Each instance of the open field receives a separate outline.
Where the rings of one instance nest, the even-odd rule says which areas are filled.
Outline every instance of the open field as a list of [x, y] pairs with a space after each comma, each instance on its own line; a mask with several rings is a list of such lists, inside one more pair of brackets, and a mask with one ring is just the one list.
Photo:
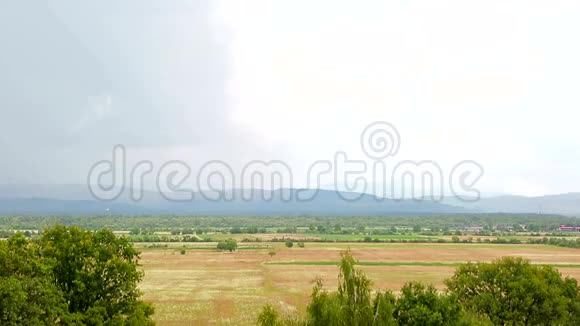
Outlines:
[[[240, 243], [240, 250], [234, 253], [220, 252], [211, 249], [216, 243], [187, 243], [185, 255], [180, 255], [183, 243], [155, 244], [155, 248], [149, 248], [152, 244], [136, 244], [142, 251], [142, 264], [146, 273], [141, 287], [145, 294], [145, 299], [152, 302], [156, 308], [155, 319], [159, 325], [198, 325], [209, 324], [228, 325], [253, 324], [260, 309], [265, 303], [273, 303], [283, 310], [303, 312], [308, 302], [313, 279], [320, 277], [329, 288], [335, 288], [338, 272], [336, 264], [342, 251], [350, 247], [355, 257], [362, 262], [360, 266], [374, 282], [375, 288], [398, 290], [406, 281], [415, 280], [432, 283], [442, 290], [444, 280], [451, 276], [457, 264], [468, 261], [488, 261], [504, 256], [517, 256], [526, 258], [535, 263], [556, 265], [563, 275], [580, 278], [580, 250], [576, 249], [542, 245], [460, 244], [385, 244], [363, 243], [307, 243], [305, 248], [285, 248], [283, 243], [262, 242], [257, 248], [255, 243]], [[269, 254], [273, 247], [276, 253], [272, 258]]]

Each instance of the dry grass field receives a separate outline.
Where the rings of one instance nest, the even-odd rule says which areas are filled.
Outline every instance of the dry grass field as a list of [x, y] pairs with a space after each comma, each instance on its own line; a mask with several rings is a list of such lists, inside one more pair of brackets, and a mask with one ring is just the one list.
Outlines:
[[155, 319], [159, 325], [253, 325], [260, 308], [267, 303], [272, 303], [287, 311], [303, 312], [308, 302], [313, 280], [319, 276], [329, 288], [335, 288], [339, 268], [331, 263], [340, 260], [340, 252], [350, 247], [354, 255], [361, 263], [361, 267], [373, 281], [376, 288], [398, 290], [406, 281], [418, 280], [434, 284], [439, 288], [443, 288], [443, 281], [452, 274], [457, 263], [469, 261], [488, 261], [504, 256], [520, 256], [537, 263], [560, 265], [561, 274], [580, 278], [580, 250], [540, 245], [447, 244], [415, 244], [307, 243], [305, 248], [286, 248], [280, 243], [263, 243], [259, 245], [274, 247], [276, 254], [271, 257], [268, 253], [273, 249], [252, 249], [243, 247], [257, 244], [240, 244], [241, 249], [233, 253], [220, 252], [210, 249], [214, 244], [196, 244], [187, 244], [185, 255], [180, 254], [181, 244], [168, 244], [168, 248], [154, 249], [148, 248], [143, 244], [136, 244], [142, 251], [141, 262], [145, 271], [145, 277], [141, 287], [145, 294], [145, 299], [153, 303], [156, 310]]

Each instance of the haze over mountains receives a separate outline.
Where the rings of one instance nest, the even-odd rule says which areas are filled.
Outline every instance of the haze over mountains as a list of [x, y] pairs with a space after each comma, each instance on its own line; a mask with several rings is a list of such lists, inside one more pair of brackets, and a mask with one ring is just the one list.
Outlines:
[[350, 215], [423, 215], [473, 213], [507, 213], [558, 214], [572, 216], [580, 216], [580, 193], [575, 193], [530, 197], [507, 195], [483, 198], [476, 202], [464, 202], [452, 197], [447, 197], [441, 202], [405, 200], [401, 201], [379, 198], [373, 195], [325, 190], [310, 190], [288, 189], [270, 191], [254, 190], [234, 190], [228, 193], [232, 200], [209, 200], [199, 193], [194, 193], [194, 200], [168, 201], [159, 192], [145, 191], [141, 201], [132, 201], [128, 190], [123, 191], [119, 198], [113, 201], [100, 201], [93, 198], [86, 186], [76, 185], [0, 185], [0, 215], [131, 215], [154, 214], [197, 215], [250, 215], [257, 216], [270, 215], [285, 216], [308, 215]]

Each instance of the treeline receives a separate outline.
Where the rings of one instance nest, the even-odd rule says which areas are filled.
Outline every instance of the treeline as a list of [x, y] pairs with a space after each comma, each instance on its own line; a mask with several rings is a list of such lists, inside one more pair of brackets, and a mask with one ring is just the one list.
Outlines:
[[[382, 239], [367, 237], [361, 240], [354, 240], [316, 239], [301, 239], [301, 241], [316, 243], [351, 243], [355, 242], [366, 243], [412, 243], [416, 244], [425, 243], [460, 243], [469, 244], [473, 243], [508, 244], [522, 244], [521, 240], [513, 238], [501, 238], [491, 239], [487, 238], [483, 239], [470, 237], [465, 239], [461, 239], [454, 235], [451, 240], [441, 239], [423, 239], [419, 238], [413, 239]], [[273, 242], [298, 241], [298, 240], [291, 237], [278, 238], [274, 238], [269, 241]], [[262, 240], [258, 238], [254, 240], [250, 239], [244, 239], [243, 242], [261, 242]]]
[[[316, 243], [351, 243], [355, 242], [364, 243], [412, 243], [416, 244], [427, 243], [451, 243], [474, 244], [522, 244], [522, 240], [514, 238], [499, 238], [494, 239], [470, 237], [462, 239], [456, 236], [452, 236], [450, 240], [438, 238], [418, 238], [400, 239], [396, 238], [390, 239], [384, 239], [374, 238], [367, 236], [360, 240], [352, 239], [343, 239], [313, 238], [293, 237], [292, 234], [280, 238], [275, 237], [267, 241], [274, 242], [298, 241]], [[186, 236], [170, 235], [164, 235], [149, 234], [145, 235], [128, 235], [132, 242], [154, 243], [159, 242], [178, 243], [207, 242], [219, 242], [220, 240], [207, 235], [198, 236], [184, 235]], [[261, 237], [249, 238], [245, 237], [240, 242], [250, 243], [254, 242], [259, 243], [264, 241]], [[526, 243], [537, 244], [542, 244], [541, 239], [529, 240]], [[563, 246], [576, 248], [575, 246], [569, 245], [561, 245]], [[560, 245], [552, 241], [548, 244]]]
[[372, 283], [362, 271], [354, 268], [355, 261], [350, 252], [345, 252], [342, 257], [337, 291], [325, 291], [320, 280], [316, 281], [306, 313], [304, 317], [289, 313], [282, 313], [273, 305], [266, 305], [258, 317], [258, 324], [262, 326], [305, 325], [311, 326], [342, 325], [346, 326], [399, 325], [574, 325], [580, 324], [580, 289], [575, 279], [562, 277], [558, 271], [550, 266], [533, 265], [524, 259], [507, 257], [490, 263], [465, 264], [459, 267], [451, 278], [445, 281], [448, 290], [440, 292], [431, 286], [416, 282], [411, 282], [404, 285], [398, 296], [389, 291], [372, 291]]
[[532, 244], [543, 244], [572, 248], [580, 248], [580, 238], [574, 240], [570, 240], [562, 238], [552, 238], [544, 237], [540, 239], [529, 239], [528, 242]]
[[162, 235], [156, 235], [130, 235], [131, 241], [136, 242], [214, 242], [218, 241], [208, 237], [200, 238], [196, 236], [189, 236], [191, 235], [182, 236], [176, 237], [178, 236]]
[[38, 230], [58, 224], [67, 225], [75, 225], [88, 229], [97, 230], [106, 228], [115, 230], [150, 229], [158, 231], [169, 231], [177, 229], [219, 229], [244, 228], [251, 226], [262, 230], [272, 228], [279, 229], [309, 226], [322, 227], [316, 231], [332, 232], [337, 224], [344, 228], [383, 228], [388, 229], [394, 226], [404, 228], [412, 229], [417, 226], [427, 229], [436, 229], [455, 228], [469, 226], [483, 226], [490, 229], [494, 226], [510, 226], [525, 224], [530, 231], [545, 230], [556, 230], [562, 224], [575, 225], [578, 219], [555, 215], [515, 214], [456, 214], [458, 215], [426, 216], [357, 216], [346, 217], [294, 216], [290, 217], [278, 216], [235, 217], [205, 216], [58, 216], [0, 216], [0, 229], [9, 230]]
[[129, 239], [117, 236], [108, 230], [93, 232], [74, 227], [56, 226], [45, 230], [39, 237], [32, 240], [19, 233], [12, 236], [7, 240], [0, 241], [0, 325], [153, 325], [151, 318], [153, 307], [141, 300], [141, 293], [137, 287], [143, 276], [138, 264], [139, 252], [134, 249]]

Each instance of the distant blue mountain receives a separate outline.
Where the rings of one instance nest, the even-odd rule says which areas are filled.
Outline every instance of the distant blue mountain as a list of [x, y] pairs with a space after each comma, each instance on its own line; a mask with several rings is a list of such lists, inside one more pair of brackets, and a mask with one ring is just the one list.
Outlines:
[[396, 201], [377, 197], [373, 195], [323, 190], [284, 189], [271, 191], [265, 190], [231, 190], [227, 196], [233, 200], [209, 200], [199, 193], [194, 193], [194, 199], [189, 201], [168, 201], [157, 192], [145, 192], [142, 200], [138, 202], [131, 201], [127, 190], [118, 199], [112, 202], [94, 200], [85, 187], [70, 185], [49, 186], [45, 185], [16, 186], [2, 185], [0, 189], [0, 215], [96, 215], [100, 214], [129, 215], [153, 214], [196, 215], [251, 215], [255, 216], [276, 215], [285, 216], [308, 215], [343, 215], [421, 215], [466, 212], [465, 208], [457, 207], [426, 201], [421, 202], [410, 200]]
[[575, 193], [537, 197], [509, 196], [502, 196], [483, 198], [473, 203], [460, 201], [447, 196], [441, 203], [409, 200], [397, 201], [389, 199], [379, 198], [373, 195], [325, 190], [282, 189], [273, 191], [263, 190], [230, 190], [225, 197], [234, 199], [214, 201], [206, 199], [201, 193], [193, 193], [193, 200], [183, 201], [168, 201], [157, 192], [145, 191], [141, 201], [137, 202], [131, 200], [129, 191], [125, 190], [118, 199], [112, 202], [94, 200], [86, 186], [74, 185], [0, 185], [0, 215], [128, 215], [159, 214], [182, 215], [257, 216], [273, 215], [282, 216], [314, 215], [367, 216], [455, 214], [464, 213], [530, 213], [559, 214], [573, 216], [580, 216], [580, 193]]

